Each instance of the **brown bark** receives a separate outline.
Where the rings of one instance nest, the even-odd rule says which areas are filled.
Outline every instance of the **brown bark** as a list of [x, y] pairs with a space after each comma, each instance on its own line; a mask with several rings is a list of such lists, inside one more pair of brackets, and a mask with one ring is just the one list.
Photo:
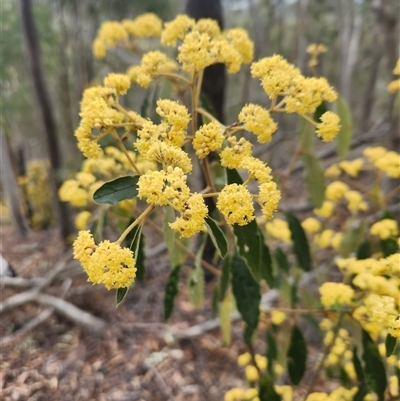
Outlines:
[[56, 214], [62, 237], [66, 239], [71, 232], [71, 227], [69, 219], [69, 209], [66, 203], [61, 202], [58, 197], [58, 189], [61, 184], [57, 179], [58, 172], [62, 166], [61, 154], [57, 134], [57, 130], [54, 115], [43, 74], [40, 57], [40, 49], [37, 32], [33, 17], [30, 0], [18, 0], [19, 14], [23, 36], [27, 53], [27, 61], [30, 72], [38, 115], [41, 123], [51, 168], [49, 172], [49, 182], [52, 189], [53, 199]]

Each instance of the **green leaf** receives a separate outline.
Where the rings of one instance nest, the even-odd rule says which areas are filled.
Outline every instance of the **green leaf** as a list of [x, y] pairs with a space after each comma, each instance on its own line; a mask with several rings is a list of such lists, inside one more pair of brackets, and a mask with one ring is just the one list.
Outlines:
[[231, 295], [229, 292], [222, 301], [220, 305], [219, 311], [219, 315], [221, 327], [222, 341], [224, 346], [229, 346], [231, 343], [231, 316], [230, 318], [232, 308]]
[[303, 377], [306, 368], [307, 354], [307, 346], [301, 331], [297, 326], [293, 326], [291, 332], [291, 336], [289, 348], [287, 353], [288, 369], [289, 376], [294, 385], [298, 385]]
[[194, 306], [199, 307], [203, 304], [204, 294], [204, 286], [205, 288], [204, 279], [204, 270], [201, 265], [202, 258], [205, 244], [206, 236], [203, 242], [196, 254], [195, 263], [189, 272], [187, 281], [189, 298], [191, 302]]
[[138, 193], [137, 185], [139, 178], [138, 174], [134, 176], [128, 176], [120, 177], [112, 181], [107, 182], [100, 187], [100, 188], [96, 190], [93, 196], [94, 201], [98, 204], [110, 204], [114, 205], [123, 200], [127, 199], [131, 199], [136, 197]]
[[363, 260], [369, 258], [371, 255], [371, 245], [370, 241], [366, 240], [359, 245], [359, 246], [356, 253], [356, 258], [359, 260]]
[[378, 348], [371, 338], [367, 332], [363, 328], [362, 333], [362, 340], [364, 352], [363, 353], [363, 359], [365, 364], [364, 371], [366, 382], [373, 390], [377, 393], [379, 401], [384, 401], [384, 393], [387, 386], [387, 382], [385, 368], [379, 353]]
[[261, 278], [261, 268], [263, 248], [262, 247], [262, 236], [254, 219], [253, 221], [246, 225], [245, 226], [233, 225], [233, 230], [237, 240], [238, 251], [241, 257], [243, 257], [251, 273], [256, 281], [259, 282]]
[[137, 270], [136, 273], [136, 280], [143, 281], [145, 274], [145, 252], [144, 254], [145, 238], [142, 234], [142, 225], [137, 225], [139, 226], [135, 226], [127, 236], [125, 240], [129, 245], [129, 247], [132, 252], [135, 259], [135, 265]]
[[273, 333], [271, 329], [268, 329], [266, 333], [266, 339], [267, 349], [266, 356], [268, 360], [268, 371], [272, 376], [273, 374], [273, 367], [274, 363], [273, 363], [277, 358], [278, 357], [277, 346]]
[[129, 288], [125, 287], [123, 288], [118, 288], [116, 294], [116, 302], [117, 306], [123, 301], [128, 292]]
[[324, 171], [325, 171], [323, 166], [320, 160], [312, 154], [304, 153], [302, 156], [302, 160], [304, 167], [304, 174], [307, 191], [313, 206], [317, 208], [321, 207], [325, 198], [326, 182]]
[[362, 367], [362, 365], [359, 358], [358, 359], [357, 348], [358, 347], [354, 346], [353, 351], [353, 362], [352, 360], [355, 369], [358, 381], [361, 383], [365, 381], [364, 373]]
[[255, 330], [256, 332], [256, 327], [248, 326], [250, 325], [245, 324], [243, 336], [244, 343], [249, 346], [251, 346], [253, 342], [254, 336]]
[[353, 133], [353, 127], [352, 116], [349, 108], [344, 98], [339, 96], [336, 102], [336, 111], [340, 119], [341, 128], [337, 136], [336, 141], [336, 145], [338, 154], [341, 159], [343, 159], [346, 157], [349, 150], [352, 139]]
[[290, 228], [294, 251], [299, 265], [303, 270], [307, 272], [311, 270], [311, 257], [309, 245], [306, 235], [302, 227], [300, 222], [295, 215], [291, 212], [286, 212], [286, 218]]
[[183, 264], [183, 262], [186, 256], [176, 244], [177, 238], [177, 232], [170, 228], [169, 223], [175, 222], [175, 212], [173, 208], [169, 206], [164, 206], [163, 211], [164, 209], [164, 219], [163, 224], [164, 238], [167, 246], [169, 259], [171, 266], [175, 266], [179, 264]]
[[318, 123], [321, 122], [321, 117], [327, 110], [328, 112], [327, 104], [324, 100], [317, 108], [314, 114], [314, 121]]
[[365, 382], [363, 382], [358, 386], [358, 390], [354, 397], [353, 396], [353, 401], [363, 401], [365, 396], [369, 393], [369, 391], [368, 387]]
[[284, 251], [279, 247], [275, 250], [274, 255], [275, 259], [278, 265], [280, 271], [282, 271], [286, 273], [289, 273], [290, 268], [290, 264], [288, 259]]
[[398, 249], [398, 245], [396, 241], [394, 239], [390, 238], [386, 239], [381, 239], [379, 243], [383, 256], [386, 257], [396, 253]]
[[259, 397], [260, 401], [281, 401], [281, 396], [277, 394], [274, 387], [274, 383], [273, 378], [265, 375], [261, 375], [259, 382]]
[[164, 306], [164, 319], [167, 320], [171, 317], [173, 311], [175, 298], [179, 291], [179, 279], [181, 267], [183, 265], [176, 265], [171, 271], [168, 280], [165, 291]]
[[219, 253], [222, 259], [226, 256], [228, 249], [228, 243], [224, 233], [213, 219], [209, 217], [206, 217], [205, 221], [207, 229], [211, 239]]
[[231, 261], [229, 255], [224, 259], [224, 261], [222, 269], [222, 273], [220, 281], [220, 289], [219, 293], [220, 297], [220, 301], [222, 301], [225, 297], [226, 291], [228, 287], [230, 279], [231, 269]]
[[233, 256], [231, 265], [232, 275], [232, 290], [237, 304], [237, 308], [243, 319], [250, 327], [257, 328], [259, 317], [259, 306], [261, 298], [260, 287], [253, 277], [250, 273], [243, 259], [236, 253]]
[[394, 338], [390, 333], [388, 333], [385, 340], [386, 353], [386, 357], [387, 357], [391, 356], [394, 351], [396, 344], [397, 340], [395, 336]]
[[270, 288], [274, 288], [274, 281], [272, 269], [272, 260], [270, 250], [263, 240], [263, 237], [260, 231], [262, 252], [262, 257], [260, 261], [260, 274], [261, 278], [265, 280]]
[[340, 244], [339, 250], [340, 256], [344, 257], [348, 257], [357, 250], [365, 238], [367, 231], [367, 226], [364, 220], [358, 223], [354, 222], [349, 222], [344, 232], [343, 238]]

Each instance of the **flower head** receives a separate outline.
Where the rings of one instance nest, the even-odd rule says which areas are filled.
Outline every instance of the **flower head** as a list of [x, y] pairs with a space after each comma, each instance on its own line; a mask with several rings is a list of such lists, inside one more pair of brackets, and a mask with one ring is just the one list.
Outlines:
[[333, 112], [327, 111], [320, 118], [321, 122], [317, 126], [316, 131], [317, 135], [323, 139], [323, 141], [328, 142], [332, 140], [340, 130], [340, 120], [338, 116]]
[[145, 13], [132, 20], [123, 20], [122, 23], [123, 26], [129, 34], [138, 37], [145, 37], [160, 36], [162, 29], [162, 21], [156, 14], [152, 13]]
[[254, 208], [251, 195], [245, 186], [236, 184], [231, 184], [225, 186], [219, 195], [216, 206], [226, 219], [227, 223], [231, 225], [236, 224], [243, 226], [255, 219], [254, 212]]
[[271, 219], [273, 215], [277, 209], [281, 196], [281, 192], [277, 188], [277, 184], [273, 181], [269, 181], [271, 182], [262, 183], [259, 188], [259, 195], [257, 201], [262, 207], [262, 212], [264, 216], [267, 220]]
[[222, 126], [218, 123], [213, 121], [211, 123], [203, 125], [200, 129], [196, 131], [195, 136], [193, 140], [193, 146], [196, 151], [196, 155], [201, 159], [205, 158], [210, 152], [221, 148], [224, 138], [223, 134], [224, 130]]
[[349, 286], [345, 284], [339, 283], [329, 282], [325, 282], [327, 283], [322, 284], [319, 290], [321, 297], [321, 302], [325, 307], [329, 308], [335, 304], [351, 304], [354, 296], [354, 290]]

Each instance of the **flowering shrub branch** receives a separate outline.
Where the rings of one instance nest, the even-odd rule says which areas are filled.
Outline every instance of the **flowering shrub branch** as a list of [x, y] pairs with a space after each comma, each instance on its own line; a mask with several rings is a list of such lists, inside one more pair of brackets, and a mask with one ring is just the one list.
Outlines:
[[[338, 114], [328, 110], [328, 103], [336, 102], [343, 109], [343, 102], [325, 78], [318, 77], [318, 56], [327, 50], [323, 45], [311, 45], [307, 50], [311, 55], [310, 65], [315, 76], [307, 77], [281, 56], [275, 55], [253, 62], [253, 43], [243, 29], [221, 30], [215, 21], [204, 19], [196, 21], [182, 14], [165, 24], [154, 14], [145, 14], [133, 20], [103, 23], [93, 44], [95, 57], [104, 58], [111, 48], [120, 47], [133, 51], [141, 57], [140, 65], [131, 66], [125, 74], [109, 74], [100, 86], [85, 89], [81, 104], [81, 122], [75, 133], [79, 148], [87, 159], [74, 179], [68, 179], [60, 190], [61, 199], [84, 209], [77, 217], [76, 224], [80, 231], [74, 243], [74, 257], [80, 261], [91, 282], [117, 290], [117, 299], [120, 303], [143, 265], [140, 249], [143, 224], [162, 230], [148, 217], [162, 207], [165, 213], [164, 234], [168, 247], [183, 249], [185, 256], [170, 252], [171, 274], [166, 288], [165, 303], [166, 319], [171, 315], [182, 263], [187, 256], [195, 259], [194, 267], [189, 271], [189, 295], [194, 304], [201, 305], [204, 285], [202, 265], [220, 277], [215, 293], [225, 339], [230, 337], [229, 313], [234, 302], [244, 321], [244, 339], [250, 350], [238, 358], [239, 365], [244, 367], [249, 389], [232, 389], [226, 393], [225, 400], [292, 400], [303, 379], [307, 358], [307, 344], [298, 325], [298, 314], [325, 314], [320, 324], [326, 349], [305, 392], [304, 400], [383, 400], [384, 394], [395, 395], [400, 366], [392, 359], [400, 333], [399, 298], [399, 235], [397, 222], [389, 212], [380, 220], [367, 225], [362, 217], [371, 208], [383, 209], [398, 189], [384, 195], [381, 184], [382, 174], [396, 178], [400, 177], [399, 154], [380, 147], [366, 148], [364, 157], [332, 165], [324, 172], [313, 152], [314, 133], [325, 142], [347, 134]], [[269, 108], [251, 103], [244, 105], [234, 123], [225, 126], [203, 107], [200, 99], [204, 68], [217, 63], [224, 63], [229, 73], [237, 73], [243, 64], [250, 64], [252, 77], [259, 80], [270, 104]], [[269, 143], [279, 126], [272, 117], [274, 113], [297, 114], [304, 122], [301, 140], [284, 175], [277, 184], [270, 166], [252, 154], [253, 143], [239, 133], [249, 131], [259, 143]], [[302, 222], [291, 212], [286, 212], [286, 220], [273, 218], [278, 209], [282, 192], [299, 156], [307, 166], [310, 195], [316, 207], [312, 215]], [[119, 100], [134, 84], [146, 88], [165, 79], [171, 81], [177, 99], [157, 99], [155, 110], [159, 123], [122, 106]], [[317, 270], [327, 251], [337, 256], [333, 259], [342, 274], [342, 283], [319, 278], [319, 297], [310, 308], [298, 308], [303, 273]], [[102, 240], [99, 229], [93, 233], [86, 227], [95, 220], [93, 200], [113, 210], [113, 222], [121, 234], [116, 241]], [[194, 255], [181, 240], [207, 231], [224, 263], [221, 271], [202, 259], [203, 245]], [[272, 311], [269, 317], [260, 315], [261, 292], [265, 285], [280, 289], [282, 307]], [[329, 394], [313, 392], [315, 381], [322, 375], [341, 378], [341, 386]], [[159, 38], [162, 45], [175, 49], [176, 60], [159, 50], [143, 52], [139, 47], [143, 37]], [[196, 161], [201, 167], [207, 185], [198, 192], [193, 192], [189, 178]], [[255, 335], [261, 330], [266, 331], [267, 351], [265, 356], [255, 353]], [[354, 179], [368, 170], [376, 173], [376, 185], [366, 188]], [[218, 214], [210, 215], [204, 198], [214, 198]], [[101, 146], [105, 136], [112, 137], [119, 148]], [[291, 385], [279, 385], [286, 369]], [[355, 336], [362, 338], [363, 354], [359, 353]], [[285, 326], [291, 332], [289, 343], [281, 327]], [[224, 177], [215, 174], [216, 166], [225, 170]], [[199, 114], [206, 123], [199, 127]], [[383, 363], [379, 352], [389, 357]], [[325, 187], [325, 179], [336, 179]], [[208, 157], [212, 152], [216, 156], [211, 163]], [[139, 199], [147, 203], [144, 212]], [[340, 153], [348, 151], [342, 145]]]

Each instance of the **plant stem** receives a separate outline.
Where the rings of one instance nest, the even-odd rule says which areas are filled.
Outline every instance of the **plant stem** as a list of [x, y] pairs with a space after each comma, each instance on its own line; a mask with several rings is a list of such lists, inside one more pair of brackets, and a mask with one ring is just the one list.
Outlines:
[[150, 205], [141, 215], [137, 217], [133, 223], [125, 230], [116, 242], [119, 246], [120, 245], [133, 228], [137, 225], [143, 220], [144, 220], [149, 213], [156, 207], [152, 205]]
[[117, 142], [122, 152], [124, 153], [128, 160], [131, 165], [137, 174], [140, 175], [141, 173], [137, 166], [136, 165], [131, 158], [126, 149], [122, 141], [116, 131], [114, 130], [112, 133], [112, 134], [114, 138]]

